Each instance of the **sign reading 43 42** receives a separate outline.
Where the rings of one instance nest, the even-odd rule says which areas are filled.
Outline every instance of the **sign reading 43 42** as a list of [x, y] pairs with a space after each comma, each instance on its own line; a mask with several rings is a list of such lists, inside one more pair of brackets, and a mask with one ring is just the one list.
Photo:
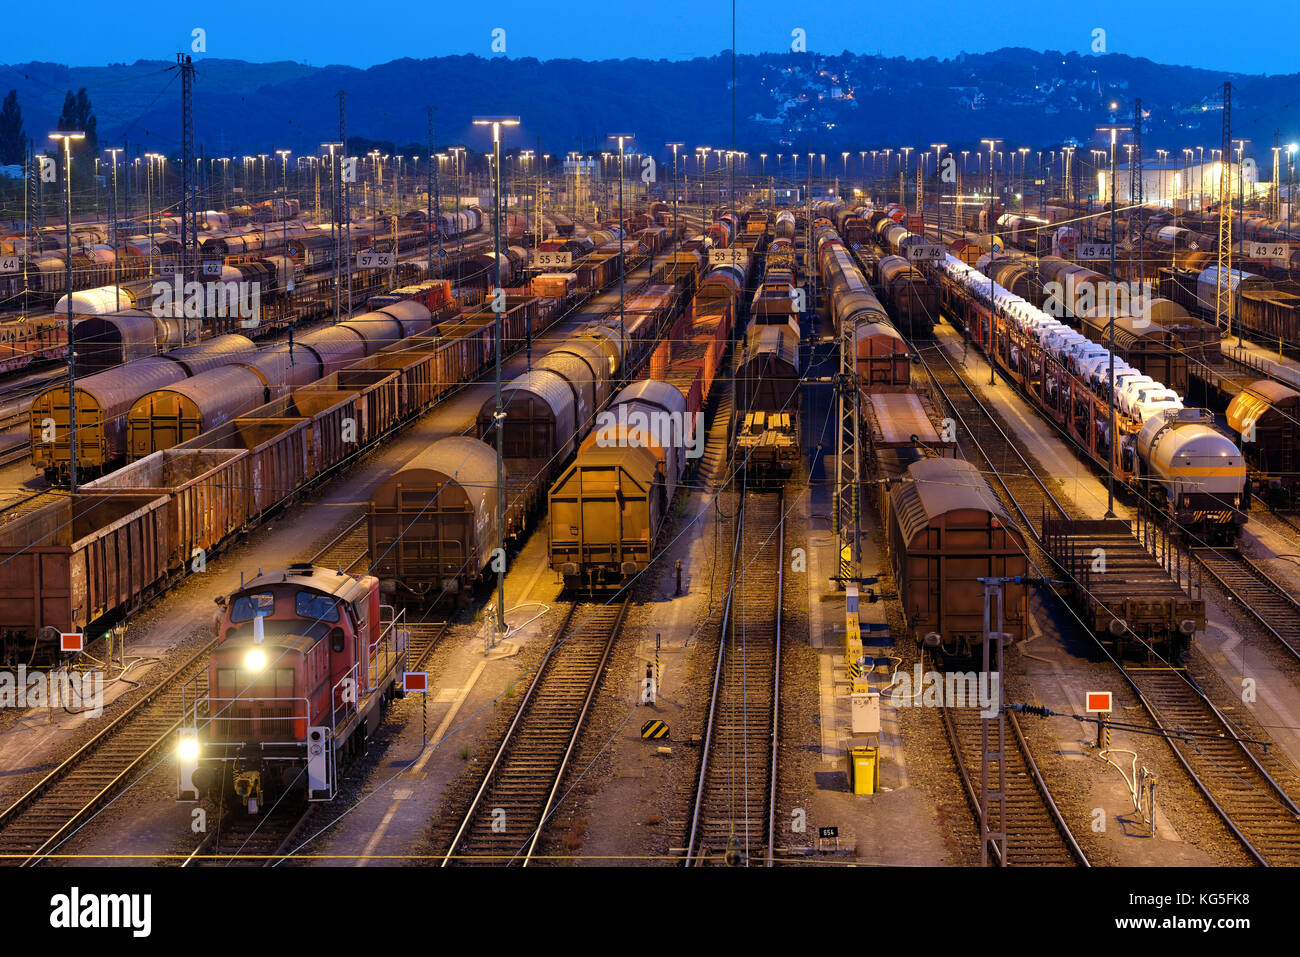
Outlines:
[[1247, 247], [1247, 258], [1278, 260], [1285, 261], [1289, 260], [1291, 251], [1289, 244], [1272, 242], [1250, 242]]

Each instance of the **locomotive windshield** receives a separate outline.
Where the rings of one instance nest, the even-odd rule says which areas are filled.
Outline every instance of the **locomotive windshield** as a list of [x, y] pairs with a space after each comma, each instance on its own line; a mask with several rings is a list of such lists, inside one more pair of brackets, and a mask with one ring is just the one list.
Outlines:
[[299, 591], [296, 597], [296, 614], [301, 617], [321, 621], [336, 622], [339, 618], [337, 604], [332, 597], [309, 591]]
[[257, 593], [238, 597], [233, 603], [230, 614], [230, 620], [235, 623], [251, 620], [256, 616], [266, 617], [272, 615], [274, 608], [274, 595], [270, 593]]

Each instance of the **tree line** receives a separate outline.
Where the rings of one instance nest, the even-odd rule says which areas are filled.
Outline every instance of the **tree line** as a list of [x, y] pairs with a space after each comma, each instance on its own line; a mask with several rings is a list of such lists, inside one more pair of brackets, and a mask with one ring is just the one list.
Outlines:
[[[73, 160], [80, 157], [93, 158], [99, 154], [96, 117], [86, 88], [82, 87], [75, 94], [68, 90], [55, 129], [62, 131], [79, 131], [85, 133], [85, 138], [72, 144]], [[0, 106], [0, 165], [22, 165], [26, 158], [28, 134], [25, 130], [23, 116], [16, 89], [11, 89]], [[36, 147], [47, 146], [49, 141]], [[93, 173], [93, 162], [89, 170]]]

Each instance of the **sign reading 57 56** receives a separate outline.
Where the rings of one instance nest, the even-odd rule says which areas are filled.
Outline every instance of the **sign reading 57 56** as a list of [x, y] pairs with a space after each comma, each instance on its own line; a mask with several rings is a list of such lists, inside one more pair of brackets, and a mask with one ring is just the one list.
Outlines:
[[363, 269], [373, 268], [380, 269], [392, 268], [395, 264], [395, 258], [393, 253], [389, 252], [365, 251], [357, 253], [356, 260], [356, 268]]

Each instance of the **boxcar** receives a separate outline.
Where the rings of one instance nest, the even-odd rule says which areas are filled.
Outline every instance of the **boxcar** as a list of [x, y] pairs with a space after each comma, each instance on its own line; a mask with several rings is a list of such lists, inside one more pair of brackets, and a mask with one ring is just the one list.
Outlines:
[[166, 497], [155, 494], [126, 492], [86, 493], [60, 498], [0, 526], [0, 624], [7, 660], [12, 650], [22, 649], [23, 660], [29, 660], [33, 643], [40, 659], [57, 658], [59, 632], [83, 631], [109, 613], [128, 611], [141, 605], [167, 576], [169, 544]]
[[1239, 445], [1250, 464], [1249, 479], [1254, 490], [1275, 507], [1292, 507], [1300, 496], [1300, 418], [1300, 392], [1272, 380], [1265, 379], [1251, 383], [1229, 401], [1226, 414], [1228, 424], [1240, 437]]
[[443, 594], [457, 597], [468, 592], [487, 566], [498, 541], [498, 508], [496, 458], [494, 448], [477, 439], [455, 436], [436, 441], [383, 481], [372, 494], [366, 514], [372, 573], [381, 579], [381, 589], [390, 593], [400, 592], [422, 599], [435, 599]]
[[[1010, 577], [1026, 575], [1027, 563], [1024, 538], [982, 475], [973, 464], [961, 459], [927, 458], [914, 463], [907, 468], [907, 479], [895, 485], [889, 497], [889, 523], [890, 549], [903, 610], [914, 636], [935, 652], [960, 658], [977, 654], [984, 639], [984, 586], [976, 580], [981, 577]], [[1026, 595], [1024, 585], [1004, 585], [1003, 631], [1023, 639], [1026, 619]]]
[[549, 550], [551, 567], [562, 575], [567, 587], [584, 590], [617, 585], [647, 568], [654, 555], [654, 545], [665, 511], [665, 491], [654, 449], [638, 446], [612, 448], [595, 447], [583, 452], [564, 472], [549, 493]]

